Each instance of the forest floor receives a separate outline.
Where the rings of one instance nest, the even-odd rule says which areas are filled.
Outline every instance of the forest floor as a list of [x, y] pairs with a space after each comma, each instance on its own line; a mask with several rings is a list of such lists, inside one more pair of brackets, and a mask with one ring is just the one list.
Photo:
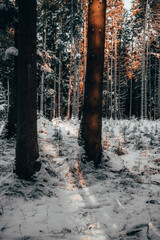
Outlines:
[[[39, 240], [59, 239], [72, 240], [132, 240], [136, 239], [141, 240], [160, 240], [160, 121], [150, 121], [144, 120], [138, 121], [134, 119], [129, 121], [125, 120], [121, 121], [107, 120], [103, 120], [103, 157], [101, 165], [96, 169], [91, 163], [84, 163], [80, 160], [84, 153], [82, 148], [78, 146], [77, 142], [79, 123], [77, 120], [63, 121], [56, 119], [51, 122], [41, 117], [38, 121], [38, 127], [40, 158], [42, 165], [40, 172], [34, 176], [35, 181], [31, 183], [26, 181], [19, 180], [13, 172], [15, 153], [15, 142], [0, 138], [0, 239], [7, 240], [20, 240], [24, 239]], [[2, 131], [4, 124], [3, 122], [0, 127], [0, 133]]]

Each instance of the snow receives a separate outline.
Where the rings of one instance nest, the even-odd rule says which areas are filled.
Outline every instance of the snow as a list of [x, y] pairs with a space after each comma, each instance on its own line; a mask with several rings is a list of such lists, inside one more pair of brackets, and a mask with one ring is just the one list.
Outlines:
[[18, 56], [18, 49], [12, 46], [12, 47], [7, 48], [5, 52], [4, 60], [8, 60], [10, 57], [11, 56]]
[[123, 240], [136, 239], [142, 240], [149, 239], [156, 240], [160, 239], [160, 193], [159, 189], [160, 183], [160, 148], [159, 144], [160, 138], [160, 121], [149, 121], [145, 120], [137, 121], [136, 119], [119, 121], [115, 120], [103, 120], [103, 137], [102, 141], [104, 153], [101, 165], [95, 169], [92, 163], [82, 163], [81, 158], [84, 151], [77, 143], [79, 124], [77, 119], [66, 120], [54, 119], [51, 121], [41, 117], [38, 121], [38, 127], [40, 158], [38, 160], [42, 162], [41, 170], [34, 177], [35, 181], [33, 183], [24, 181], [18, 179], [12, 170], [14, 166], [15, 148], [15, 144], [13, 140], [7, 141], [1, 138], [0, 164], [0, 239], [8, 240], [9, 239], [35, 239], [39, 240], [48, 239], [82, 240], [110, 240], [119, 239]]

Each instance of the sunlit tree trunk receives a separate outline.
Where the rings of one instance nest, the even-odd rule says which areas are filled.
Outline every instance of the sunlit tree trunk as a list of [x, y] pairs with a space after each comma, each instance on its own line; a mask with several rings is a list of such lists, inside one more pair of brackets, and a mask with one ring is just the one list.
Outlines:
[[41, 164], [36, 162], [39, 155], [38, 149], [37, 136], [37, 92], [36, 69], [36, 0], [18, 0], [19, 12], [19, 39], [18, 72], [18, 120], [17, 133], [16, 156], [16, 166], [15, 170], [17, 175], [21, 178], [25, 179], [30, 180], [36, 170], [39, 170]]
[[86, 73], [87, 57], [87, 27], [88, 29], [87, 18], [88, 2], [87, 0], [83, 0], [84, 10], [84, 36], [83, 34], [84, 42], [83, 57], [84, 57], [83, 72], [83, 101], [84, 103], [85, 87], [85, 81]]
[[87, 65], [85, 86], [85, 91], [83, 111], [83, 115], [81, 124], [80, 135], [81, 141], [83, 142], [86, 154], [88, 161], [93, 160], [96, 166], [100, 162], [102, 150], [101, 145], [102, 116], [102, 100], [103, 78], [104, 56], [105, 17], [106, 9], [106, 1], [93, 0], [93, 1], [89, 3], [88, 22], [88, 42]]

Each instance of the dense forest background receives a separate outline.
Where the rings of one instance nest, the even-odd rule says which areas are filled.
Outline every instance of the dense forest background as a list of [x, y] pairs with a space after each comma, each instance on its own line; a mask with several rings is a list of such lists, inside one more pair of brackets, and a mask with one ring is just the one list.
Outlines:
[[99, 239], [103, 240], [114, 239], [120, 240], [139, 239], [160, 239], [160, 196], [159, 192], [160, 180], [160, 33], [160, 2], [156, 0], [133, 0], [131, 10], [127, 11], [122, 0], [0, 0], [0, 179], [0, 239], [48, 239], [90, 240]]
[[[159, 23], [160, 19], [159, 5], [158, 1], [150, 0], [151, 1], [138, 0], [132, 1], [132, 8], [129, 13], [125, 8], [122, 0], [107, 0], [106, 19], [105, 48], [104, 77], [103, 84], [103, 117], [118, 119], [122, 119], [132, 117], [155, 119], [159, 118], [160, 112], [160, 71], [160, 27]], [[37, 107], [40, 112], [50, 119], [54, 117], [68, 118], [75, 117], [81, 118], [83, 100], [85, 73], [86, 75], [87, 41], [87, 35], [88, 1], [77, 0], [75, 1], [44, 1], [38, 1], [37, 38], [37, 64], [38, 68], [37, 77], [38, 81], [37, 96], [38, 103]], [[1, 115], [11, 110], [15, 92], [16, 71], [18, 22], [17, 9], [15, 1], [6, 1], [1, 1], [0, 10], [3, 16], [1, 20], [0, 39], [0, 85], [1, 91], [0, 95]]]

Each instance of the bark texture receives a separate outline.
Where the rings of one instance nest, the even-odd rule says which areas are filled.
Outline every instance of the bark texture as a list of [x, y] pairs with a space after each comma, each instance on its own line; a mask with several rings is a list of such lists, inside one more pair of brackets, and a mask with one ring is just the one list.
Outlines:
[[88, 42], [87, 61], [87, 65], [85, 85], [85, 90], [83, 111], [83, 115], [81, 125], [80, 134], [80, 138], [84, 145], [84, 146], [88, 160], [93, 160], [96, 166], [99, 164], [101, 157], [101, 141], [102, 119], [102, 100], [103, 78], [104, 56], [104, 46], [105, 24], [106, 0], [94, 0], [89, 2], [88, 17]]
[[39, 171], [40, 165], [36, 161], [39, 156], [37, 138], [37, 104], [36, 99], [37, 93], [36, 70], [36, 0], [18, 0], [19, 14], [19, 45], [18, 68], [18, 119], [17, 134], [16, 157], [16, 172], [19, 177], [25, 179], [30, 180], [37, 169]]

